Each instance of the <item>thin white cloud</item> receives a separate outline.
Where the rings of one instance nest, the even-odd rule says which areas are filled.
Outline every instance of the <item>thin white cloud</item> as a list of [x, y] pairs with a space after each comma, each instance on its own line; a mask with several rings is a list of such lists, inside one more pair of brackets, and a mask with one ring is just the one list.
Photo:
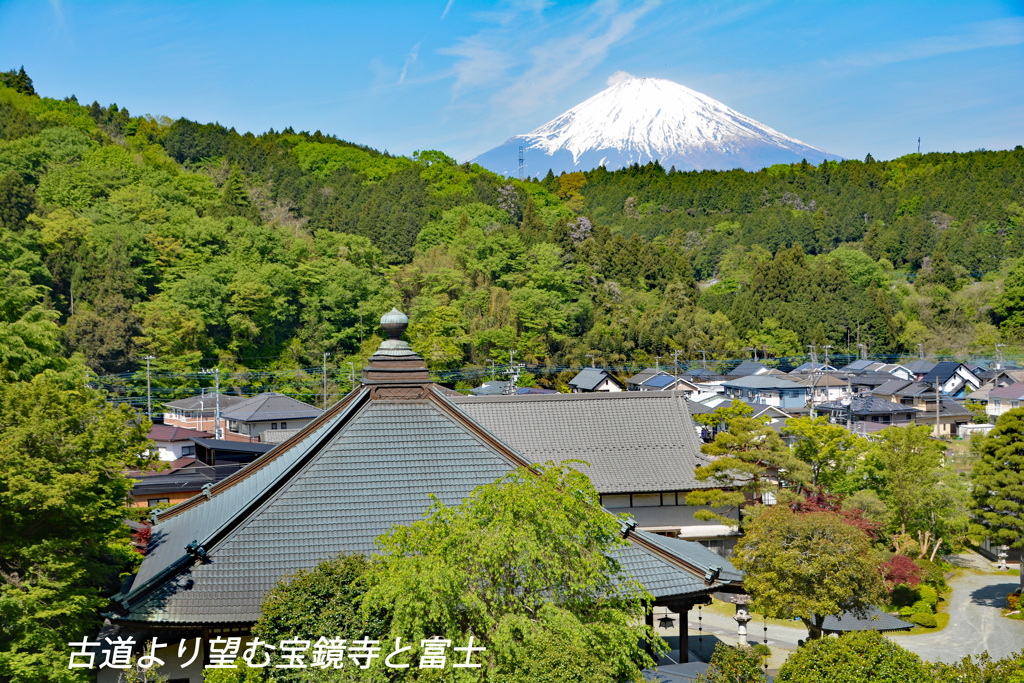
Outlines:
[[441, 20], [445, 20], [444, 19], [450, 10], [454, 3], [454, 0], [448, 0], [446, 5], [441, 16]]
[[621, 83], [637, 79], [637, 76], [623, 70], [617, 70], [607, 78], [606, 84], [608, 87]]
[[64, 28], [65, 20], [62, 4], [62, 0], [48, 0], [54, 12], [58, 25]]
[[398, 84], [404, 84], [409, 67], [417, 61], [419, 49], [423, 41], [415, 44], [407, 56], [402, 69], [398, 80]]
[[930, 58], [948, 54], [988, 48], [1012, 46], [1024, 44], [1024, 18], [1013, 18], [972, 24], [965, 27], [965, 31], [952, 35], [930, 37], [908, 41], [894, 46], [888, 50], [879, 50], [861, 54], [851, 55], [836, 62], [825, 62], [831, 65], [869, 68], [907, 61]]
[[453, 97], [457, 97], [466, 91], [490, 86], [502, 79], [515, 62], [512, 54], [488, 40], [486, 36], [477, 35], [460, 39], [455, 46], [439, 50], [439, 52], [456, 58], [453, 70], [455, 77], [453, 88]]
[[648, 0], [641, 5], [626, 11], [620, 11], [617, 1], [597, 2], [579, 22], [582, 26], [575, 34], [559, 35], [531, 48], [528, 52], [530, 62], [528, 68], [509, 85], [498, 92], [494, 98], [495, 105], [501, 109], [520, 116], [534, 111], [574, 84], [587, 77], [592, 71], [603, 63], [612, 47], [628, 38], [641, 18], [660, 4], [657, 0]]

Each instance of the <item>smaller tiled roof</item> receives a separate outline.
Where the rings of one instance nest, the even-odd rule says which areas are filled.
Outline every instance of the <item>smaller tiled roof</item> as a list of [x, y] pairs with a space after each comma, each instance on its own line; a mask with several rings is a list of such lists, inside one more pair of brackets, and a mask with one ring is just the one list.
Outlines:
[[552, 394], [559, 394], [560, 392], [556, 390], [539, 387], [524, 387], [517, 390], [516, 395]]
[[313, 419], [321, 415], [323, 411], [313, 406], [276, 392], [267, 392], [259, 394], [240, 403], [228, 410], [221, 409], [222, 418], [230, 420], [245, 422], [255, 422], [277, 420], [300, 419]]
[[856, 375], [851, 378], [851, 385], [856, 386], [867, 386], [876, 387], [881, 386], [893, 379], [893, 376], [885, 373], [870, 371], [872, 372], [864, 372]]
[[214, 435], [210, 432], [202, 431], [178, 426], [163, 424], [154, 424], [147, 434], [147, 438], [159, 442], [172, 442], [187, 441], [194, 438], [209, 438]]
[[616, 384], [621, 387], [621, 383], [616, 380], [603, 368], [584, 368], [571, 380], [567, 383], [573, 387], [585, 391], [593, 391], [603, 382], [610, 379]]
[[821, 362], [815, 363], [811, 362], [807, 362], [798, 366], [791, 371], [792, 373], [801, 374], [808, 374], [818, 372], [836, 372], [839, 370], [831, 365], [827, 365]]
[[741, 377], [766, 373], [769, 369], [766, 365], [751, 361], [743, 361], [729, 373], [730, 376]]
[[939, 382], [944, 383], [950, 379], [963, 364], [955, 361], [945, 361], [936, 364], [932, 369], [925, 373], [921, 380], [922, 382], [931, 383]]
[[703, 368], [694, 368], [681, 373], [681, 377], [696, 382], [702, 382], [719, 381], [725, 378], [713, 371]]
[[845, 387], [847, 383], [846, 379], [832, 375], [818, 375], [814, 376], [808, 376], [796, 381], [809, 387], [819, 388], [840, 386]]
[[935, 362], [923, 360], [917, 360], [905, 364], [904, 366], [911, 372], [916, 375], [925, 374], [933, 370], [933, 368], [937, 365]]
[[508, 385], [508, 381], [489, 381], [478, 387], [472, 388], [469, 392], [474, 396], [503, 395]]
[[[217, 394], [211, 393], [207, 393], [163, 403], [166, 407], [175, 408], [183, 410], [195, 411], [202, 410], [206, 412], [214, 410], [217, 402]], [[245, 397], [232, 395], [220, 394], [219, 397], [220, 407], [222, 412], [226, 409], [237, 405], [247, 400]]]
[[644, 387], [652, 387], [663, 388], [671, 385], [677, 381], [677, 378], [667, 374], [659, 375], [653, 377], [644, 383]]
[[[874, 397], [854, 398], [851, 403], [850, 409], [853, 414], [880, 414], [913, 413], [920, 412], [915, 408], [902, 405]], [[822, 411], [846, 411], [848, 407], [838, 400], [820, 404], [815, 410]]]
[[714, 412], [714, 408], [712, 408], [703, 404], [687, 399], [687, 406], [691, 415], [700, 414], [709, 414]]
[[262, 454], [274, 448], [274, 444], [269, 444], [256, 442], [234, 441], [221, 439], [201, 438], [193, 438], [193, 442], [208, 449], [223, 452]]
[[865, 370], [875, 362], [865, 359], [861, 359], [852, 362], [840, 369], [846, 372], [860, 372]]
[[651, 368], [647, 368], [630, 377], [626, 380], [627, 384], [634, 385], [640, 385], [645, 383], [652, 378], [663, 372], [659, 369]]
[[904, 397], [912, 397], [931, 394], [930, 395], [934, 396], [935, 388], [921, 382], [911, 382], [894, 393], [894, 395]]
[[1018, 400], [1024, 398], [1024, 383], [1014, 383], [1007, 386], [995, 388], [989, 392], [989, 400], [996, 398], [1005, 399]]
[[974, 414], [956, 401], [949, 399], [942, 399], [941, 404], [940, 416], [951, 417], [966, 417], [974, 419]]
[[724, 382], [723, 386], [728, 387], [746, 389], [789, 389], [806, 391], [807, 386], [792, 381], [771, 376], [763, 376], [750, 376], [742, 377]]
[[905, 630], [910, 630], [914, 625], [884, 612], [876, 607], [870, 607], [863, 617], [850, 612], [845, 612], [839, 616], [827, 616], [824, 621], [822, 629], [825, 633], [842, 633], [856, 631], [865, 631], [872, 630], [882, 632]]
[[996, 388], [994, 383], [990, 382], [986, 382], [980, 386], [977, 390], [969, 394], [965, 397], [967, 400], [980, 401], [987, 401], [992, 390]]

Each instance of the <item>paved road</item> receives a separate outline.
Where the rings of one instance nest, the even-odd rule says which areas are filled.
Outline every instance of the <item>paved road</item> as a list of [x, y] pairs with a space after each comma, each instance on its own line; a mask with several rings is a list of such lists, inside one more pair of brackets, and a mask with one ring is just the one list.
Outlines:
[[953, 589], [946, 611], [951, 615], [948, 626], [938, 633], [909, 636], [893, 635], [893, 640], [929, 661], [955, 662], [966, 655], [979, 654], [987, 650], [995, 660], [1024, 649], [1024, 621], [1009, 620], [1001, 616], [1001, 607], [1005, 606], [1005, 597], [1019, 586], [1019, 577], [1003, 573], [990, 573], [980, 574], [965, 572], [950, 582]]
[[[1024, 621], [1009, 620], [1001, 616], [1001, 607], [1005, 605], [1005, 597], [1019, 585], [1018, 576], [995, 572], [992, 564], [975, 554], [947, 558], [965, 567], [986, 572], [982, 574], [966, 571], [951, 581], [952, 591], [946, 610], [950, 615], [949, 625], [938, 633], [913, 635], [891, 635], [894, 641], [929, 661], [954, 662], [965, 656], [988, 651], [993, 658], [999, 659], [1024, 649]], [[697, 609], [689, 613], [690, 638], [688, 643], [695, 656], [705, 660], [718, 640], [734, 646], [737, 640], [735, 622], [728, 617], [704, 611], [700, 623], [703, 629], [703, 648], [698, 648], [698, 630]], [[793, 651], [798, 640], [806, 638], [806, 629], [795, 621], [793, 627], [769, 625], [767, 634], [769, 647]], [[764, 634], [761, 622], [753, 621], [748, 624], [748, 639], [750, 643], [763, 642]], [[675, 629], [662, 631], [663, 637], [675, 634]], [[678, 638], [671, 638], [672, 649], [678, 648]]]

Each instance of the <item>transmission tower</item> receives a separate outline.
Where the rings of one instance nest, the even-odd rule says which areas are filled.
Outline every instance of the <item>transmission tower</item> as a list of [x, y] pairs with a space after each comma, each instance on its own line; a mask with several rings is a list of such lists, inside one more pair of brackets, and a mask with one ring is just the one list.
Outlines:
[[524, 177], [524, 147], [519, 145], [518, 154], [518, 178], [521, 182]]

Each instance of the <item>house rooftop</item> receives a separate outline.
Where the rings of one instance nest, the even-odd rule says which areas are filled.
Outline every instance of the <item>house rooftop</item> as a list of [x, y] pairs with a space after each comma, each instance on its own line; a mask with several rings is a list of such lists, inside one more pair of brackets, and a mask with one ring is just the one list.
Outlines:
[[1019, 400], [1024, 398], [1024, 383], [1014, 383], [1009, 385], [992, 389], [988, 394], [989, 400], [996, 398], [1004, 399]]
[[[198, 395], [163, 403], [166, 407], [189, 411], [197, 411], [201, 410], [205, 413], [215, 410], [218, 399], [218, 395], [214, 393], [206, 393]], [[220, 394], [219, 399], [220, 407], [222, 412], [229, 408], [244, 402], [248, 398], [241, 396]]]
[[604, 368], [584, 368], [571, 380], [567, 383], [573, 387], [585, 391], [593, 391], [603, 382], [609, 379], [621, 387], [621, 383], [616, 380]]
[[254, 422], [296, 419], [312, 419], [321, 415], [323, 411], [311, 405], [285, 395], [275, 392], [267, 392], [259, 394], [233, 406], [228, 410], [221, 409], [222, 418], [235, 421], [246, 422]]
[[196, 438], [210, 438], [214, 436], [211, 432], [197, 430], [165, 424], [154, 424], [147, 434], [147, 438], [159, 442], [177, 442], [186, 441]]
[[786, 379], [782, 379], [768, 375], [760, 375], [758, 376], [747, 376], [729, 380], [723, 383], [723, 386], [732, 388], [753, 389], [785, 389], [806, 390], [808, 386]]
[[[917, 413], [919, 409], [873, 397], [853, 398], [850, 404], [850, 410], [854, 415], [875, 414], [879, 415], [903, 413]], [[815, 409], [819, 411], [846, 412], [848, 407], [838, 400], [819, 404]]]

